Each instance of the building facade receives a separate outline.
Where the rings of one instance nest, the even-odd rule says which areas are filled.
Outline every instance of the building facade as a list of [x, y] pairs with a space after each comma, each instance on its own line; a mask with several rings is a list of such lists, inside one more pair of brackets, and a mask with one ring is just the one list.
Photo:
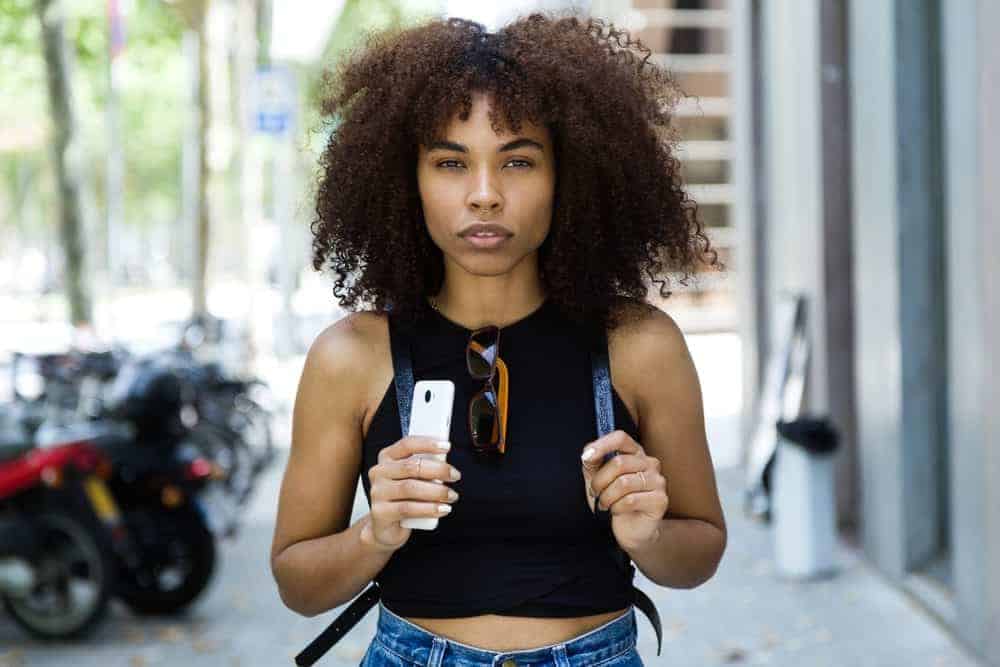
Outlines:
[[[752, 308], [768, 323], [776, 296], [789, 290], [807, 295], [812, 354], [807, 386], [808, 411], [829, 414], [846, 437], [838, 468], [839, 509], [844, 531], [884, 575], [913, 596], [988, 664], [1000, 664], [1000, 435], [996, 404], [1000, 395], [998, 265], [993, 253], [1000, 245], [1000, 49], [986, 27], [1000, 25], [1000, 5], [990, 0], [763, 0], [738, 3], [747, 14], [747, 41], [757, 65], [745, 104], [754, 114], [756, 170], [753, 187], [761, 205], [749, 216], [756, 240], [754, 278], [765, 287]], [[766, 335], [757, 341], [759, 359], [768, 355]]]

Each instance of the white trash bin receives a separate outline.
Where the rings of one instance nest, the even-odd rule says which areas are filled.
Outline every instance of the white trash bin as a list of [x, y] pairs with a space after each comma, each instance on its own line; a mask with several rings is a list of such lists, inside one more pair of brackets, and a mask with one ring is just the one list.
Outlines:
[[780, 437], [775, 455], [771, 484], [772, 488], [771, 514], [774, 531], [774, 547], [777, 570], [782, 576], [795, 579], [821, 578], [836, 572], [835, 558], [837, 543], [836, 512], [833, 453], [836, 437], [829, 425], [821, 420], [797, 420], [789, 423], [778, 422]]

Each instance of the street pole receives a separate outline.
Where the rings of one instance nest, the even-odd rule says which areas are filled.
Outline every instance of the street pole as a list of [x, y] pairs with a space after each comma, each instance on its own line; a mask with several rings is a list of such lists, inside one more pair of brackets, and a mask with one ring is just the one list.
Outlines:
[[[186, 92], [184, 105], [186, 116], [182, 149], [182, 173], [181, 177], [182, 193], [182, 222], [179, 236], [183, 239], [181, 246], [182, 270], [192, 282], [197, 271], [198, 235], [197, 230], [200, 202], [200, 108], [198, 95], [200, 74], [199, 55], [199, 37], [194, 29], [186, 29], [183, 34], [182, 46], [186, 65]], [[185, 254], [184, 248], [190, 248], [189, 254]]]
[[[254, 234], [262, 218], [262, 170], [258, 146], [253, 129], [253, 87], [259, 50], [263, 47], [257, 44], [258, 25], [256, 0], [239, 0], [236, 10], [237, 35], [236, 40], [236, 76], [238, 81], [236, 105], [240, 140], [238, 146], [240, 185], [240, 208], [243, 232], [243, 269], [248, 298], [245, 320], [247, 345], [245, 361], [252, 366], [256, 361], [258, 341], [255, 336], [256, 315], [259, 302], [260, 282], [255, 260]], [[250, 372], [252, 368], [244, 368], [244, 372]]]
[[[105, 235], [105, 289], [103, 295], [111, 304], [116, 281], [116, 273], [118, 269], [118, 240], [123, 218], [123, 153], [121, 131], [121, 117], [119, 93], [121, 57], [124, 47], [124, 23], [119, 0], [108, 0], [108, 29], [109, 33], [107, 122], [108, 132], [108, 148], [106, 169], [107, 177], [106, 189], [107, 207]], [[108, 325], [114, 327], [113, 318]], [[113, 314], [113, 309], [109, 309], [109, 313]]]
[[294, 160], [293, 149], [294, 125], [290, 122], [285, 131], [276, 137], [273, 167], [274, 203], [274, 219], [278, 234], [278, 260], [277, 264], [279, 277], [280, 301], [279, 329], [275, 338], [277, 351], [281, 358], [294, 353], [295, 344], [294, 325], [292, 310], [292, 296], [294, 288], [294, 275], [291, 263], [292, 240], [293, 232], [291, 228], [292, 207], [291, 196], [293, 180]]

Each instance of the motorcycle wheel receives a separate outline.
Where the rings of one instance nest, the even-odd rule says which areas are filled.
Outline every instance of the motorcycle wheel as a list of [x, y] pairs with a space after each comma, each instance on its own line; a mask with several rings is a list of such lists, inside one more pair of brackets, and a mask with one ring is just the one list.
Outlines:
[[84, 638], [91, 635], [106, 616], [115, 574], [115, 566], [109, 550], [96, 535], [94, 527], [71, 514], [46, 511], [33, 518], [40, 532], [43, 554], [38, 564], [39, 582], [28, 597], [3, 596], [3, 605], [15, 622], [34, 637], [47, 640]]
[[195, 508], [189, 504], [176, 509], [148, 508], [125, 510], [125, 520], [139, 552], [140, 567], [136, 570], [127, 569], [121, 574], [118, 596], [133, 612], [142, 615], [172, 615], [181, 612], [200, 596], [212, 580], [216, 566], [216, 546], [214, 537]]

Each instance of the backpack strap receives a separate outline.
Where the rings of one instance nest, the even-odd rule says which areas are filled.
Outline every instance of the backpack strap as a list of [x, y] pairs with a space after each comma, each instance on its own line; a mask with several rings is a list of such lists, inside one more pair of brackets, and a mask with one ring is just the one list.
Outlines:
[[295, 664], [301, 667], [313, 665], [317, 661], [338, 641], [365, 616], [372, 607], [378, 602], [380, 595], [380, 589], [377, 583], [373, 583], [351, 603], [332, 623], [303, 650], [295, 656]]
[[401, 437], [405, 437], [408, 432], [412, 403], [412, 396], [414, 384], [414, 377], [412, 365], [412, 351], [409, 335], [400, 329], [391, 314], [388, 318], [390, 342], [394, 372], [394, 379], [401, 430]]
[[[606, 333], [602, 328], [595, 337], [591, 353], [593, 388], [598, 437], [602, 437], [615, 429], [614, 408], [610, 371], [608, 346]], [[662, 624], [654, 603], [644, 592], [633, 584], [633, 603], [647, 616], [656, 633], [658, 646], [657, 655], [660, 655], [662, 644]], [[611, 535], [611, 557], [618, 567], [630, 581], [634, 575], [635, 569], [628, 555]], [[594, 514], [605, 526], [608, 532], [611, 532], [611, 511], [598, 509], [595, 502]], [[604, 456], [605, 463], [618, 455], [618, 450]]]

